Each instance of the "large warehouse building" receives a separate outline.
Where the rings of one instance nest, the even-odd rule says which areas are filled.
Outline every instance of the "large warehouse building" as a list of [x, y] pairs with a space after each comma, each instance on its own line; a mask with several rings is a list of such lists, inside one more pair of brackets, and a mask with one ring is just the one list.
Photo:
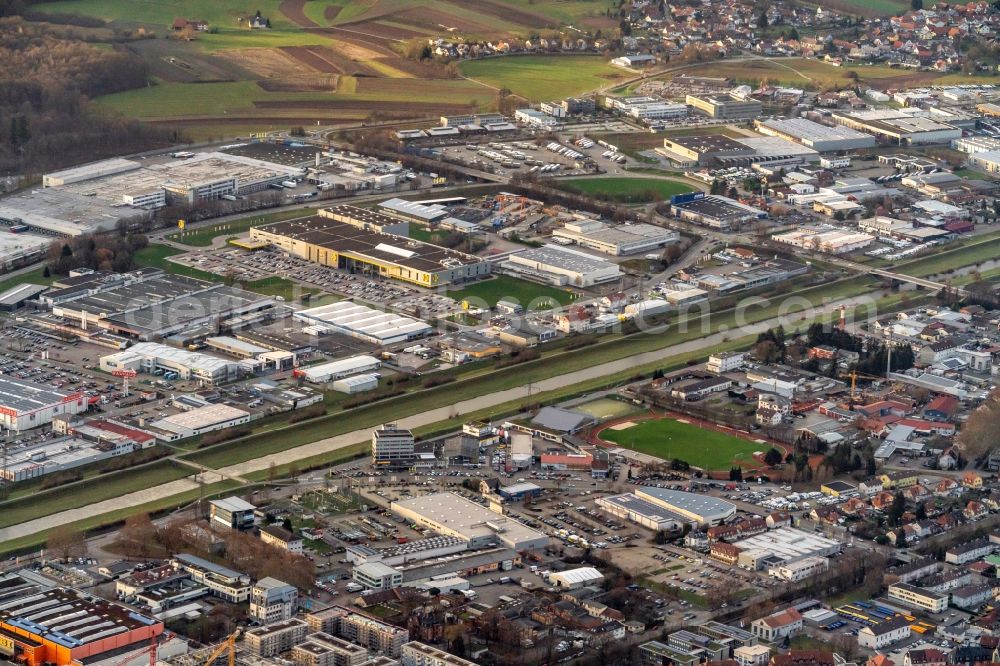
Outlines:
[[830, 117], [840, 125], [871, 134], [885, 143], [904, 145], [913, 145], [943, 143], [962, 137], [962, 130], [952, 126], [918, 115], [914, 115], [903, 110], [883, 109], [852, 112], [834, 112]]
[[163, 622], [116, 603], [106, 601], [66, 588], [48, 588], [34, 583], [16, 573], [0, 575], [0, 653], [13, 662], [29, 666], [82, 664], [109, 658], [130, 647], [143, 648], [164, 631]]
[[251, 240], [269, 243], [295, 256], [338, 269], [396, 279], [425, 287], [434, 287], [489, 276], [491, 264], [479, 257], [400, 236], [365, 229], [324, 216], [310, 216], [251, 229]]
[[632, 493], [597, 499], [596, 504], [610, 514], [633, 521], [642, 526], [656, 530], [670, 529], [687, 524], [694, 526], [709, 526], [716, 525], [736, 515], [736, 506], [730, 502], [705, 495], [650, 487], [640, 487]]
[[72, 287], [44, 294], [43, 300], [52, 304], [52, 313], [83, 329], [101, 328], [142, 340], [162, 338], [191, 329], [266, 310], [275, 305], [275, 300], [271, 297], [228, 286], [179, 275], [171, 275], [155, 269], [143, 269], [126, 274], [113, 274], [105, 279], [94, 273], [94, 283], [80, 285], [79, 290]]
[[876, 143], [874, 136], [842, 126], [831, 127], [803, 118], [792, 118], [790, 119], [776, 119], [760, 120], [756, 122], [756, 129], [763, 134], [779, 137], [802, 144], [820, 152], [828, 152], [852, 150], [875, 147]]
[[754, 569], [759, 569], [762, 565], [780, 562], [790, 562], [809, 557], [826, 557], [838, 554], [844, 547], [840, 542], [819, 535], [794, 528], [786, 527], [751, 536], [734, 542], [733, 545], [740, 549], [740, 563]]
[[767, 212], [741, 203], [732, 199], [716, 195], [707, 195], [700, 192], [687, 195], [677, 195], [671, 198], [671, 213], [677, 217], [698, 224], [723, 231], [737, 230], [748, 223], [767, 218]]
[[563, 228], [555, 229], [552, 236], [557, 239], [564, 239], [577, 245], [615, 256], [620, 256], [652, 251], [670, 244], [678, 242], [680, 236], [678, 232], [649, 224], [629, 224], [611, 227], [598, 220], [587, 220], [564, 224]]
[[372, 356], [362, 355], [306, 367], [298, 370], [296, 374], [303, 377], [308, 381], [315, 383], [324, 383], [379, 369], [382, 365], [380, 360]]
[[587, 287], [617, 280], [621, 273], [618, 265], [580, 251], [549, 244], [545, 246], [516, 253], [500, 264], [505, 271], [519, 275], [531, 280], [546, 282], [559, 286]]
[[88, 407], [88, 402], [83, 394], [59, 391], [47, 386], [33, 382], [0, 375], [0, 423], [7, 429], [21, 431], [49, 424], [55, 416], [66, 414], [73, 415], [85, 411]]
[[392, 502], [390, 509], [393, 513], [440, 534], [460, 538], [467, 542], [472, 549], [489, 547], [498, 543], [518, 551], [545, 548], [549, 543], [549, 538], [544, 534], [451, 492], [441, 492]]
[[716, 95], [687, 95], [686, 103], [695, 109], [713, 118], [732, 120], [743, 120], [755, 118], [761, 115], [763, 111], [762, 103], [753, 99], [742, 99], [726, 94]]
[[317, 334], [332, 333], [339, 333], [380, 345], [389, 345], [421, 338], [432, 333], [432, 327], [423, 321], [391, 312], [386, 312], [349, 301], [340, 301], [323, 306], [302, 310], [295, 313], [292, 317], [308, 325], [304, 332]]
[[153, 373], [157, 371], [176, 373], [179, 380], [195, 379], [207, 385], [215, 385], [236, 379], [239, 373], [240, 366], [238, 362], [198, 352], [194, 352], [157, 343], [141, 342], [123, 351], [104, 356], [100, 360], [100, 369], [106, 372], [113, 372], [117, 370], [134, 370], [140, 373]]

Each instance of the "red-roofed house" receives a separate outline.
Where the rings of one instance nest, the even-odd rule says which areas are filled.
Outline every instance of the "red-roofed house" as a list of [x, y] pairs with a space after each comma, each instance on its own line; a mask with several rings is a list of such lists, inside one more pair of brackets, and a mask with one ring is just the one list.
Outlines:
[[762, 640], [772, 642], [793, 636], [803, 628], [803, 619], [799, 611], [793, 608], [789, 608], [755, 620], [751, 625], [751, 632]]
[[940, 395], [933, 399], [925, 408], [923, 413], [925, 418], [932, 421], [949, 421], [955, 413], [959, 405], [958, 401], [955, 397], [947, 395]]

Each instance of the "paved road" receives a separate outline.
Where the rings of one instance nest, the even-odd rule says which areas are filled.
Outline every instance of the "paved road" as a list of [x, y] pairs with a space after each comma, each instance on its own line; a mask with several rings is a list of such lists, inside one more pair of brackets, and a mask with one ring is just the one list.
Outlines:
[[[400, 427], [412, 429], [424, 426], [528, 396], [530, 390], [531, 394], [564, 388], [575, 384], [629, 370], [641, 365], [657, 361], [664, 361], [673, 356], [692, 352], [725, 342], [727, 338], [755, 334], [782, 323], [788, 328], [793, 323], [776, 318], [742, 328], [738, 331], [719, 332], [658, 350], [638, 354], [537, 382], [459, 402], [452, 406], [435, 409], [396, 420]], [[125, 509], [198, 488], [195, 476], [185, 478], [76, 509], [64, 511], [16, 525], [0, 529], [0, 543], [104, 513]], [[206, 484], [226, 478], [238, 478], [253, 472], [267, 470], [272, 463], [280, 465], [370, 440], [370, 429], [363, 429], [317, 441], [281, 452], [237, 464], [204, 474]], [[848, 299], [828, 304], [816, 311], [826, 313], [835, 312], [842, 303], [848, 305], [856, 303], [860, 299]]]

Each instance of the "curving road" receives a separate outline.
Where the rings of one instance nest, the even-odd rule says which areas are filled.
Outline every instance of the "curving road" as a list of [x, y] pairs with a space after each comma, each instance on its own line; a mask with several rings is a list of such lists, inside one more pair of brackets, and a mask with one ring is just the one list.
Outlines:
[[[536, 393], [565, 388], [583, 382], [630, 370], [648, 363], [666, 360], [672, 356], [698, 351], [724, 342], [731, 337], [757, 334], [779, 324], [794, 325], [797, 315], [792, 321], [777, 317], [732, 331], [721, 331], [651, 352], [645, 352], [533, 383], [465, 400], [451, 406], [431, 410], [396, 420], [400, 427], [411, 429], [429, 425], [471, 412], [491, 407]], [[196, 475], [79, 508], [65, 511], [0, 529], [0, 542], [24, 537], [59, 526], [113, 511], [124, 510], [198, 488]], [[284, 451], [204, 473], [203, 477], [207, 484], [226, 478], [238, 478], [247, 474], [268, 469], [271, 464], [280, 465], [371, 440], [369, 428], [319, 440]], [[816, 310], [815, 314], [828, 314], [838, 310], [841, 304], [850, 305], [862, 302], [863, 298], [851, 298], [830, 303]]]

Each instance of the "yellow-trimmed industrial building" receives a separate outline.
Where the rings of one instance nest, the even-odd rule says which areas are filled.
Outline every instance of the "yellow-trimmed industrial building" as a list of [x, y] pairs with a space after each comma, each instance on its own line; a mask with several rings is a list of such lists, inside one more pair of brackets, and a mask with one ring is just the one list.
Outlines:
[[491, 264], [479, 257], [397, 235], [364, 228], [323, 215], [299, 218], [251, 229], [251, 241], [264, 241], [297, 257], [349, 272], [395, 279], [425, 287], [432, 287], [482, 278], [491, 274]]

